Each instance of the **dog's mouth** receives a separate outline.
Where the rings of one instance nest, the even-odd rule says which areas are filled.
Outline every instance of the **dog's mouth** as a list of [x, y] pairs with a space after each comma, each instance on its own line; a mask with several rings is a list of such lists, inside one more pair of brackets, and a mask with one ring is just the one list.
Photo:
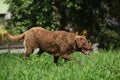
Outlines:
[[88, 55], [89, 54], [89, 50], [84, 48], [81, 49], [81, 50], [83, 54]]

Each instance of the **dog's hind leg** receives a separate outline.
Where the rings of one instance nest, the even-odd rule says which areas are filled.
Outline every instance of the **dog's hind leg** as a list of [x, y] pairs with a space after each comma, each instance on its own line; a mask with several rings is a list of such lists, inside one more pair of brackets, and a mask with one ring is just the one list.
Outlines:
[[34, 50], [35, 49], [33, 49], [29, 47], [27, 48], [26, 49], [26, 53], [24, 57], [24, 60], [28, 59], [26, 58], [30, 56], [30, 54], [32, 54]]
[[32, 47], [24, 41], [24, 45], [26, 53], [24, 57], [24, 60], [28, 59], [26, 58], [29, 57], [32, 52], [33, 54], [34, 48]]

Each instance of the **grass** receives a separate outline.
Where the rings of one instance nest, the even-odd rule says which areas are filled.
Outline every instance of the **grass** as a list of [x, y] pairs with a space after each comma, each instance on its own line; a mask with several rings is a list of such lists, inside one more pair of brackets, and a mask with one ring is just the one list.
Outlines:
[[91, 56], [86, 56], [78, 52], [75, 52], [75, 53], [71, 55], [74, 57], [79, 61], [69, 61], [65, 63], [63, 59], [61, 58], [59, 59], [59, 63], [60, 65], [58, 67], [52, 62], [53, 60], [52, 56], [45, 53], [39, 57], [38, 57], [34, 54], [31, 55], [28, 59], [29, 60], [24, 61], [22, 60], [23, 54], [14, 54], [6, 53], [0, 54], [0, 80], [119, 80], [120, 78], [120, 51], [100, 51], [100, 53], [95, 53], [91, 52], [90, 55]]

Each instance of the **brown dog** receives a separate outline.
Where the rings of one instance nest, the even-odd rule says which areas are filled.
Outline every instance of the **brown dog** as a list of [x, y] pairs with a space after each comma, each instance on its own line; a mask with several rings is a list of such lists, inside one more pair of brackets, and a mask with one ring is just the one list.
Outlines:
[[25, 58], [29, 56], [34, 50], [35, 48], [39, 48], [39, 52], [38, 53], [39, 55], [43, 53], [43, 51], [45, 51], [54, 56], [54, 63], [58, 64], [58, 59], [60, 56], [67, 60], [71, 60], [72, 59], [70, 55], [73, 51], [80, 51], [86, 55], [88, 54], [88, 50], [93, 50], [92, 46], [90, 45], [85, 37], [63, 31], [49, 31], [44, 29], [40, 27], [35, 27], [23, 33], [16, 36], [12, 36], [11, 34], [7, 33], [5, 34], [7, 38], [11, 40], [15, 40], [24, 39], [24, 44], [26, 52]]

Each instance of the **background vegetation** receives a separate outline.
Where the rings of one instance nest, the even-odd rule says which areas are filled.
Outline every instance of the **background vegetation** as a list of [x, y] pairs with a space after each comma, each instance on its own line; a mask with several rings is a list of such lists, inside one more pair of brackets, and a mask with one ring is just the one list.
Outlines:
[[[120, 0], [6, 0], [6, 3], [9, 4], [9, 11], [10, 11], [12, 15], [11, 19], [7, 21], [6, 29], [12, 33], [17, 34], [17, 33], [21, 33], [35, 26], [41, 26], [47, 29], [52, 30], [64, 30], [69, 31], [73, 30], [73, 32], [79, 33], [81, 36], [83, 32], [87, 33], [87, 36], [91, 42], [95, 43], [99, 43], [99, 47], [101, 48], [108, 49], [115, 49], [119, 47], [120, 47], [120, 36], [119, 38], [120, 32], [120, 13], [119, 15], [120, 9]], [[45, 53], [39, 57], [38, 57], [34, 54], [33, 54], [25, 61], [22, 60], [23, 56], [23, 54], [0, 53], [0, 80], [119, 80], [120, 78], [120, 52], [119, 50], [115, 51], [109, 50], [111, 51], [101, 51], [97, 53], [91, 52], [89, 57], [77, 52], [71, 55], [76, 58], [78, 61], [70, 61], [65, 63], [63, 59], [61, 58], [59, 59], [59, 63], [60, 63], [58, 67], [53, 63], [53, 57]], [[1, 31], [3, 33], [2, 28]]]
[[26, 61], [22, 60], [23, 54], [14, 54], [6, 53], [0, 54], [0, 80], [119, 80], [120, 78], [120, 51], [107, 51], [109, 52], [104, 51], [100, 51], [100, 53], [96, 54], [92, 52], [91, 51], [90, 56], [86, 56], [78, 52], [75, 52], [72, 56], [76, 58], [79, 62], [75, 61], [70, 61], [65, 63], [61, 57], [59, 60], [59, 66], [57, 66], [51, 61], [53, 61], [52, 56], [48, 55], [49, 54], [44, 54], [39, 57], [38, 57], [34, 54], [31, 55]]
[[[98, 42], [100, 44], [99, 47], [107, 49], [113, 49], [119, 47], [120, 47], [120, 39], [119, 34], [120, 36], [120, 16], [119, 11], [120, 13], [120, 8], [119, 2], [120, 4], [120, 0], [77, 0], [18, 0], [20, 1], [14, 0], [6, 0], [6, 3], [9, 4], [9, 10], [12, 14], [12, 16], [11, 20], [8, 20], [8, 29], [13, 29], [12, 32], [21, 33], [26, 30], [34, 26], [41, 26], [47, 29], [54, 30], [64, 30], [69, 31], [72, 29], [80, 34], [81, 32], [86, 31], [87, 33], [87, 37], [94, 43]], [[13, 28], [14, 26], [14, 30]]]

